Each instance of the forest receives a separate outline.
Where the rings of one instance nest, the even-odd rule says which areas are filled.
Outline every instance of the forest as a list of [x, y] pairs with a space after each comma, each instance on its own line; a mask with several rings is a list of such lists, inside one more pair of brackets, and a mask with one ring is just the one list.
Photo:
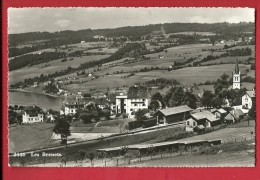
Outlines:
[[[116, 38], [120, 37], [123, 38], [128, 37], [131, 41], [141, 40], [142, 36], [151, 34], [154, 31], [158, 31], [163, 26], [167, 34], [168, 33], [184, 32], [188, 30], [196, 32], [212, 32], [217, 34], [216, 36], [212, 37], [211, 41], [215, 41], [215, 39], [225, 39], [227, 38], [234, 39], [245, 36], [249, 36], [251, 35], [244, 32], [255, 32], [255, 23], [240, 23], [236, 24], [224, 23], [207, 24], [191, 23], [167, 23], [165, 24], [158, 24], [141, 26], [123, 27], [111, 29], [95, 29], [97, 30], [88, 29], [73, 31], [69, 30], [56, 32], [32, 32], [17, 34], [9, 34], [8, 42], [9, 44], [9, 57], [17, 56], [26, 53], [32, 52], [38, 50], [49, 48], [56, 48], [63, 45], [73, 44], [78, 43], [82, 41], [91, 42], [98, 41], [93, 37], [96, 35], [112, 38]], [[28, 45], [29, 47], [18, 48], [19, 45]], [[186, 40], [189, 41], [188, 37], [182, 40], [184, 44]]]
[[37, 64], [46, 63], [50, 61], [65, 57], [67, 55], [63, 52], [44, 52], [40, 54], [28, 54], [16, 57], [12, 58], [14, 59], [9, 60], [9, 71], [10, 71], [22, 68], [27, 66], [29, 67]]

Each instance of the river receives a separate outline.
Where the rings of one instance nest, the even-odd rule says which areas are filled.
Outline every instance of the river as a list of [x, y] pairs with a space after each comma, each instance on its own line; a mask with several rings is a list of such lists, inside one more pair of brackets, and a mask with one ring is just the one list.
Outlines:
[[24, 105], [22, 106], [36, 105], [43, 109], [47, 108], [48, 109], [52, 109], [58, 111], [61, 109], [63, 101], [67, 100], [67, 97], [54, 97], [42, 94], [29, 92], [25, 92], [12, 90], [9, 90], [8, 95], [9, 95], [9, 99], [8, 101], [9, 105]]

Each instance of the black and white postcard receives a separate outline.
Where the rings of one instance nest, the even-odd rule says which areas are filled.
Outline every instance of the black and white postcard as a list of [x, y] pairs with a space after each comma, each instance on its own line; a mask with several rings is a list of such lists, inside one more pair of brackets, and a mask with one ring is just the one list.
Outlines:
[[255, 167], [255, 108], [255, 61], [255, 8], [122, 8], [98, 8], [8, 8], [8, 128], [9, 166], [42, 167]]

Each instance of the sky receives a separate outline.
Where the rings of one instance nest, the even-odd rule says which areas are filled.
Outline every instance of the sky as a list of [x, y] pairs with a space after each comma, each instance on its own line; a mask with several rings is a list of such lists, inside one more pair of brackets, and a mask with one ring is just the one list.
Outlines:
[[255, 18], [254, 9], [246, 8], [8, 8], [8, 34], [41, 31], [52, 32], [66, 30], [96, 29], [114, 28], [128, 26], [138, 26], [152, 24], [180, 22], [183, 23], [206, 23], [227, 22], [231, 23], [248, 22], [254, 22]]

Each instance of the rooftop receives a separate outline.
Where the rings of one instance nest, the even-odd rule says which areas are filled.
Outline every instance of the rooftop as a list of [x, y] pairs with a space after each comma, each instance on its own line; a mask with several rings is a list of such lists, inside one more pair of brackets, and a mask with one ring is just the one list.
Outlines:
[[196, 114], [191, 114], [191, 116], [197, 120], [205, 119], [205, 118], [212, 122], [213, 121], [219, 120], [217, 119], [216, 118], [214, 114], [213, 114], [209, 111], [202, 111], [204, 112], [194, 113]]
[[23, 109], [26, 111], [41, 111], [42, 109], [40, 107], [36, 106], [27, 106]]
[[128, 94], [128, 99], [144, 99], [148, 97], [148, 92], [146, 87], [142, 86], [133, 86], [129, 88], [128, 92], [127, 96]]
[[239, 117], [244, 115], [245, 114], [241, 111], [243, 110], [238, 109], [234, 109], [234, 111], [232, 111], [229, 113], [228, 114], [225, 118], [225, 119], [229, 120], [233, 120], [234, 117], [236, 120], [239, 118]]
[[222, 108], [215, 110], [222, 114], [226, 114], [224, 113], [228, 112], [223, 109]]
[[182, 106], [181, 106], [170, 108], [158, 110], [166, 116], [176, 114], [185, 112], [189, 112], [193, 110], [188, 106], [186, 105]]
[[245, 92], [249, 95], [248, 96], [252, 98], [253, 97], [255, 97], [255, 91], [247, 91]]

